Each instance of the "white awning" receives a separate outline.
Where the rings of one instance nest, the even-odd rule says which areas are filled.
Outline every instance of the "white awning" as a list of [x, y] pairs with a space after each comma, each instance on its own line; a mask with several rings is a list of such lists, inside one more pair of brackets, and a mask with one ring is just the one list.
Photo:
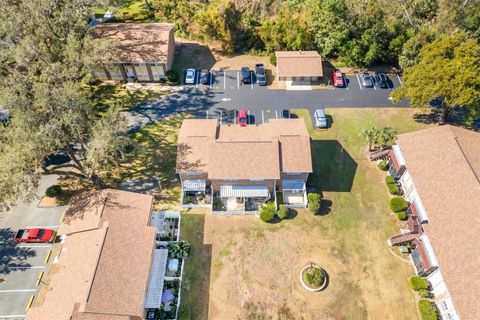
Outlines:
[[224, 198], [235, 197], [268, 197], [269, 195], [268, 186], [220, 186], [220, 197]]
[[304, 180], [300, 179], [284, 179], [282, 182], [282, 186], [283, 190], [305, 190], [305, 184]]
[[206, 185], [205, 180], [184, 180], [183, 183], [183, 191], [205, 191], [205, 187]]
[[168, 249], [155, 249], [153, 252], [151, 269], [150, 273], [144, 307], [147, 308], [160, 308], [161, 304], [161, 300], [163, 291], [164, 280], [168, 255]]

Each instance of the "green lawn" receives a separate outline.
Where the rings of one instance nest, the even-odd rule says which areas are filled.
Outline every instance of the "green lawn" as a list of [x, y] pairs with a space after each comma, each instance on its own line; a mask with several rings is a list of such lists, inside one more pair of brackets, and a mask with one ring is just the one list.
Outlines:
[[[194, 249], [187, 262], [184, 276], [186, 289], [182, 293], [181, 319], [206, 319], [211, 316], [238, 318], [247, 318], [246, 304], [242, 306], [238, 301], [246, 301], [254, 305], [267, 304], [267, 310], [256, 310], [256, 317], [270, 315], [279, 320], [281, 311], [308, 318], [321, 314], [330, 319], [413, 319], [417, 317], [415, 303], [408, 285], [409, 267], [391, 254], [386, 243], [387, 238], [399, 232], [395, 217], [391, 216], [388, 207], [389, 196], [384, 183], [384, 173], [377, 169], [375, 163], [368, 160], [367, 143], [361, 135], [361, 131], [372, 126], [391, 126], [400, 133], [420, 129], [426, 126], [413, 121], [414, 109], [327, 109], [327, 114], [333, 118], [332, 127], [325, 131], [314, 131], [311, 124], [311, 117], [306, 110], [293, 110], [292, 113], [305, 120], [311, 137], [314, 172], [309, 182], [317, 187], [323, 196], [321, 215], [313, 216], [305, 210], [298, 210], [298, 216], [276, 224], [266, 224], [253, 217], [221, 217], [194, 210], [182, 215], [182, 237], [192, 243]], [[311, 259], [317, 261], [327, 268], [330, 279], [329, 287], [315, 299], [307, 298], [292, 279], [296, 279], [295, 271]], [[300, 299], [282, 306], [279, 299], [272, 296], [295, 296]], [[261, 272], [251, 272], [260, 265]], [[223, 300], [227, 296], [235, 296], [235, 299]], [[238, 291], [239, 284], [244, 290]]]
[[124, 109], [128, 109], [147, 102], [156, 100], [163, 96], [166, 93], [149, 90], [127, 90], [123, 84], [103, 83], [101, 84], [89, 87], [91, 91], [91, 98], [98, 112], [103, 113], [112, 105], [117, 105]]
[[[117, 2], [117, 7], [109, 7], [108, 9], [113, 10], [115, 15], [115, 22], [155, 22], [155, 10], [148, 7], [145, 0], [122, 0]], [[94, 13], [96, 17], [100, 18], [104, 15], [107, 9], [106, 8], [97, 8]]]

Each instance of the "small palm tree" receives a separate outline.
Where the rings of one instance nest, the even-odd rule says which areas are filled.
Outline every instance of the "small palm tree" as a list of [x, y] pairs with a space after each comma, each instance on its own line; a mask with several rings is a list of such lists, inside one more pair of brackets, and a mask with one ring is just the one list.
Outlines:
[[387, 145], [396, 139], [396, 130], [388, 126], [385, 126], [381, 132], [379, 134], [379, 139], [381, 143], [382, 149], [386, 147]]
[[169, 254], [170, 258], [179, 259], [184, 259], [189, 256], [189, 255], [191, 251], [191, 246], [188, 241], [182, 240], [180, 241], [175, 241], [169, 242], [168, 247]]
[[372, 127], [371, 129], [366, 129], [362, 131], [362, 135], [368, 140], [369, 146], [369, 151], [373, 150], [372, 149], [373, 144], [377, 143], [378, 141], [379, 136], [380, 132], [379, 131], [376, 127]]

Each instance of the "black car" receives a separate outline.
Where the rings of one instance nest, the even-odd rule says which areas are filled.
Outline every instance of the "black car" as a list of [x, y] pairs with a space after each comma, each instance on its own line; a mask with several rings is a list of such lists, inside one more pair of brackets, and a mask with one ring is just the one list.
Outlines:
[[290, 113], [288, 109], [283, 109], [281, 113], [281, 117], [285, 119], [289, 119], [290, 117]]
[[247, 67], [242, 67], [241, 70], [241, 82], [244, 84], [250, 84], [252, 79], [251, 78], [251, 72], [249, 68]]
[[200, 83], [205, 84], [203, 85], [208, 85], [209, 83], [209, 75], [210, 75], [209, 71], [204, 69], [205, 70], [201, 70], [200, 79]]
[[388, 84], [388, 80], [387, 76], [383, 73], [376, 73], [375, 76], [375, 81], [380, 88], [389, 88]]
[[257, 64], [255, 65], [256, 69], [256, 78], [257, 82], [260, 86], [264, 86], [267, 85], [265, 68], [263, 64]]

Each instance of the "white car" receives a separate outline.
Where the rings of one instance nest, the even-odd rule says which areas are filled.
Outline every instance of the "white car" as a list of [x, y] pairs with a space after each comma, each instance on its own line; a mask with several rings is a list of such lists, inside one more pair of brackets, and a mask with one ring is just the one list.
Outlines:
[[327, 118], [325, 113], [325, 109], [323, 108], [319, 108], [321, 109], [317, 109], [314, 114], [315, 127], [318, 128], [327, 128], [328, 126]]
[[195, 79], [196, 71], [195, 69], [187, 69], [185, 79], [185, 83], [188, 84], [193, 84], [195, 83]]

